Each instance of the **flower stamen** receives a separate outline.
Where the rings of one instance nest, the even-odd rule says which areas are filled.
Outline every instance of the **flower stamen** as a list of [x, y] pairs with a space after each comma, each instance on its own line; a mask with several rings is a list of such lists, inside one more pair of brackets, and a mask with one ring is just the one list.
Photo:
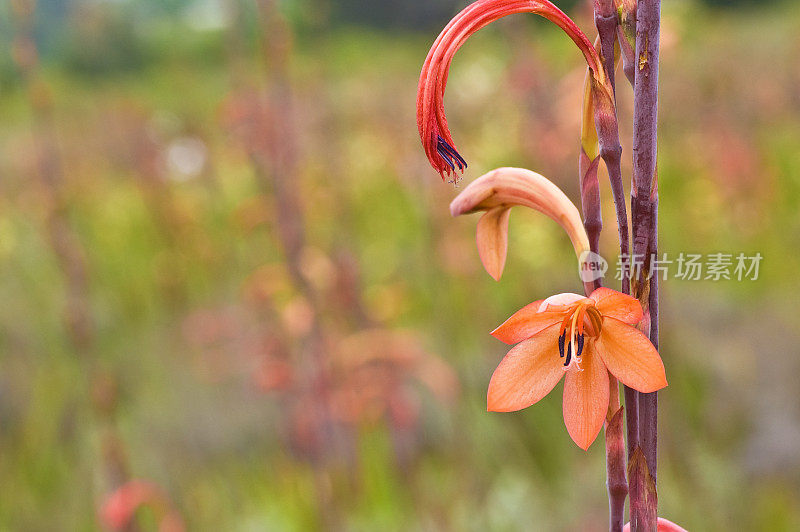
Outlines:
[[572, 368], [578, 371], [582, 371], [580, 364], [585, 344], [585, 335], [596, 336], [600, 328], [602, 317], [591, 302], [578, 302], [562, 321], [558, 338], [559, 356], [565, 358], [564, 365], [565, 371]]
[[566, 355], [566, 359], [564, 363], [565, 370], [570, 366], [572, 357], [572, 344], [567, 345]]
[[577, 357], [581, 357], [583, 351], [584, 345], [584, 335], [580, 333], [577, 337], [577, 350], [576, 355]]
[[459, 154], [457, 150], [450, 145], [441, 135], [437, 135], [437, 152], [441, 157], [450, 167], [453, 172], [456, 168], [456, 165], [461, 173], [467, 168], [467, 164], [464, 158]]

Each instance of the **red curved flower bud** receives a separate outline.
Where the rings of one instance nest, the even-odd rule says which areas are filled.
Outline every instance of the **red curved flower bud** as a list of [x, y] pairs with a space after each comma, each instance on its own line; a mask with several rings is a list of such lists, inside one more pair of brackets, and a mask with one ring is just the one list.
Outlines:
[[468, 166], [456, 149], [447, 122], [443, 105], [444, 92], [451, 62], [454, 55], [470, 35], [492, 22], [507, 15], [526, 12], [540, 15], [562, 28], [581, 50], [593, 75], [594, 85], [606, 89], [607, 79], [598, 53], [586, 36], [570, 18], [548, 0], [478, 0], [457, 14], [439, 35], [428, 54], [421, 72], [417, 98], [417, 125], [425, 152], [432, 166], [444, 178], [446, 174], [457, 180], [460, 173]]

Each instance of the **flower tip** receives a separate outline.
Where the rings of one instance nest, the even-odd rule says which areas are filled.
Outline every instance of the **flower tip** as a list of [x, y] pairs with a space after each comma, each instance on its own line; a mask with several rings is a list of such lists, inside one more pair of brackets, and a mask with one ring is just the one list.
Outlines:
[[665, 374], [662, 380], [658, 385], [656, 388], [649, 392], [644, 392], [646, 393], [650, 393], [662, 390], [667, 387], [668, 387], [668, 383]]
[[515, 339], [512, 335], [508, 334], [508, 328], [503, 326], [506, 324], [502, 324], [492, 331], [490, 333], [491, 336], [509, 345], [513, 345], [518, 342], [512, 341]]
[[519, 402], [519, 394], [512, 390], [505, 388], [502, 384], [498, 382], [498, 374], [496, 369], [489, 384], [487, 392], [487, 412], [503, 413], [514, 412], [518, 411], [531, 405]]
[[508, 405], [503, 405], [498, 399], [487, 396], [487, 412], [503, 413], [514, 412], [520, 410], [520, 408], [515, 408]]
[[597, 434], [589, 438], [587, 434], [574, 434], [570, 431], [568, 426], [568, 432], [570, 437], [577, 446], [583, 451], [587, 451], [597, 438]]
[[453, 217], [465, 214], [470, 214], [482, 210], [489, 210], [482, 207], [482, 204], [491, 197], [493, 192], [482, 187], [477, 179], [471, 183], [454, 198], [450, 205], [450, 212]]
[[495, 281], [499, 281], [502, 275], [507, 256], [508, 240], [508, 229], [510, 208], [500, 206], [489, 210], [478, 221], [476, 233], [476, 242], [480, 258], [485, 269]]

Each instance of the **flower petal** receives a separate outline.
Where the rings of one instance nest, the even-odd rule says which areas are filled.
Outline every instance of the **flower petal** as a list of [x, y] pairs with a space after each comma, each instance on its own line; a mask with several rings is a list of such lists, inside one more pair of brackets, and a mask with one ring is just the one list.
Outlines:
[[565, 373], [559, 356], [557, 342], [559, 327], [554, 324], [535, 337], [521, 343], [510, 350], [500, 363], [492, 375], [487, 394], [487, 411], [508, 412], [523, 409], [537, 402], [549, 393]]
[[667, 386], [667, 382], [663, 363], [656, 349], [645, 335], [635, 328], [616, 319], [607, 317], [603, 321], [602, 329], [599, 337], [594, 343], [595, 350], [602, 359], [608, 370], [620, 381], [631, 388], [644, 393], [648, 393], [656, 391]]
[[486, 212], [478, 221], [476, 238], [479, 255], [486, 271], [498, 282], [501, 277], [506, 259], [508, 243], [508, 228], [510, 211], [510, 207], [496, 207]]
[[589, 297], [595, 301], [596, 307], [602, 315], [616, 319], [628, 324], [633, 325], [641, 321], [643, 314], [641, 305], [638, 300], [631, 296], [606, 287], [600, 287], [592, 292]]
[[553, 310], [553, 307], [564, 307], [579, 301], [589, 299], [584, 296], [573, 293], [561, 293], [549, 297], [544, 300], [540, 310]]
[[602, 361], [593, 352], [589, 344], [581, 358], [582, 371], [568, 371], [566, 375], [563, 396], [563, 416], [566, 427], [573, 441], [585, 451], [596, 438], [605, 421], [609, 403], [609, 382], [608, 373]]
[[547, 328], [562, 321], [566, 314], [562, 311], [552, 311], [538, 312], [538, 311], [544, 300], [539, 300], [527, 305], [515, 313], [502, 324], [490, 333], [491, 335], [507, 344], [515, 344], [532, 337]]

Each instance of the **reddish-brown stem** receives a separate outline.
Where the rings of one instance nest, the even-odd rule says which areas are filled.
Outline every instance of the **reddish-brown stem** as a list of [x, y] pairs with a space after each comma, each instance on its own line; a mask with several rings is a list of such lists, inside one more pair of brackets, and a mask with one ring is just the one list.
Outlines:
[[[625, 74], [631, 85], [635, 84], [635, 62], [634, 53], [636, 22], [636, 0], [614, 0], [618, 18], [617, 37]], [[639, 428], [638, 409], [639, 393], [635, 390], [623, 385], [624, 390], [626, 410], [626, 419], [628, 450], [628, 458], [629, 462], [634, 449], [639, 446]], [[634, 497], [634, 490], [631, 488], [631, 497]]]
[[[33, 35], [33, 25], [36, 6], [32, 1], [19, 1], [12, 4], [12, 14], [16, 32], [13, 44], [13, 56], [31, 106], [37, 167], [43, 201], [46, 211], [46, 226], [48, 241], [65, 281], [66, 299], [63, 316], [72, 348], [87, 377], [89, 399], [93, 421], [97, 423], [101, 432], [100, 449], [104, 490], [114, 490], [128, 479], [128, 462], [124, 445], [117, 432], [115, 424], [117, 401], [116, 378], [101, 369], [93, 353], [96, 340], [96, 326], [91, 311], [89, 272], [84, 247], [68, 216], [63, 161], [58, 146], [50, 89], [40, 75], [37, 47]], [[134, 519], [124, 530], [129, 531], [138, 530], [138, 524]]]
[[[660, 25], [660, 0], [639, 0], [636, 15], [636, 70], [634, 90], [633, 184], [631, 205], [634, 236], [634, 256], [644, 258], [644, 266], [637, 276], [635, 296], [639, 298], [645, 312], [645, 321], [649, 323], [649, 336], [654, 345], [658, 346], [658, 289], [657, 276], [648, 277], [649, 259], [656, 251], [657, 217], [657, 206], [658, 202], [656, 172], [657, 138], [658, 68]], [[640, 445], [646, 464], [646, 470], [651, 481], [647, 483], [648, 489], [656, 490], [657, 456], [657, 393], [639, 394], [639, 435]], [[655, 524], [657, 512], [657, 496], [653, 493], [645, 497], [646, 505], [632, 505], [632, 520], [633, 532], [647, 529], [637, 525], [643, 523]]]
[[[629, 250], [629, 237], [627, 215], [621, 169], [621, 157], [622, 149], [619, 141], [618, 124], [616, 118], [616, 106], [614, 105], [613, 120], [607, 119], [603, 128], [598, 119], [598, 132], [600, 144], [600, 154], [607, 168], [612, 189], [618, 225], [621, 257], [625, 258]], [[615, 101], [615, 70], [616, 64], [614, 50], [618, 20], [612, 0], [595, 0], [594, 16], [599, 38], [601, 59], [611, 90], [612, 97]], [[628, 277], [623, 271], [622, 292], [628, 293]]]
[[[582, 148], [579, 161], [579, 182], [581, 193], [581, 204], [586, 232], [589, 240], [590, 250], [594, 253], [599, 253], [599, 240], [602, 229], [601, 204], [600, 202], [599, 183], [597, 172], [599, 163], [599, 157], [591, 161], [586, 153]], [[594, 281], [587, 282], [587, 295], [602, 285], [602, 279], [598, 278]]]
[[602, 63], [612, 89], [615, 87], [615, 63], [614, 50], [618, 20], [613, 4], [612, 0], [595, 0], [594, 17], [600, 43], [600, 54]]
[[[595, 118], [600, 150], [600, 155], [606, 166], [608, 173], [616, 212], [621, 258], [628, 257], [630, 248], [628, 218], [622, 178], [621, 163], [622, 148], [620, 144], [616, 107], [613, 100], [613, 91], [610, 87], [604, 88], [595, 85], [593, 89], [595, 109]], [[623, 293], [629, 293], [629, 280], [628, 269], [623, 261], [622, 289]]]
[[[621, 154], [622, 150], [619, 140], [618, 127], [615, 108], [611, 105], [611, 112], [604, 114], [600, 112], [596, 113], [596, 122], [600, 147], [600, 156], [603, 160], [608, 171], [617, 218], [620, 249], [620, 257], [628, 257], [630, 246], [626, 204], [624, 194], [621, 169]], [[617, 513], [623, 513], [625, 497], [620, 489], [612, 490], [609, 483], [609, 490], [610, 508], [612, 512], [610, 519], [611, 530], [621, 530], [621, 528], [613, 528], [622, 521]], [[629, 280], [627, 270], [623, 262], [622, 292], [629, 293]], [[611, 464], [618, 464], [624, 472], [624, 461], [620, 463], [614, 459]], [[622, 503], [617, 502], [621, 496]], [[619, 427], [621, 437], [621, 423]]]
[[270, 73], [267, 103], [268, 117], [259, 116], [254, 128], [257, 137], [270, 141], [251, 143], [250, 155], [257, 177], [264, 188], [272, 191], [276, 199], [276, 226], [279, 243], [284, 253], [287, 270], [296, 289], [312, 308], [310, 329], [301, 342], [303, 359], [306, 366], [307, 382], [318, 422], [319, 441], [311, 458], [314, 471], [316, 495], [323, 528], [330, 529], [338, 528], [324, 464], [334, 437], [330, 405], [328, 355], [321, 316], [321, 301], [316, 291], [302, 271], [302, 255], [305, 245], [305, 222], [298, 180], [297, 136], [295, 131], [292, 86], [289, 73], [289, 65], [292, 37], [288, 24], [280, 12], [276, 0], [257, 0], [259, 28], [262, 32], [262, 53]]
[[624, 521], [624, 511], [626, 498], [628, 494], [628, 485], [626, 475], [626, 469], [625, 442], [623, 434], [623, 409], [619, 402], [619, 385], [616, 378], [610, 375], [610, 389], [612, 401], [610, 403], [605, 428], [606, 442], [607, 488], [609, 496], [609, 529], [613, 532], [618, 532], [622, 530]]
[[[623, 412], [619, 400], [619, 385], [616, 378], [610, 376], [611, 397], [606, 425], [606, 444], [607, 486], [609, 501], [609, 532], [621, 532], [623, 527], [625, 502], [628, 492], [626, 473], [625, 445], [623, 436], [622, 421]], [[598, 132], [600, 143], [600, 154], [604, 161], [609, 173], [618, 221], [621, 257], [625, 257], [629, 247], [627, 216], [621, 172], [621, 148], [618, 135], [616, 115], [613, 120], [608, 120], [603, 132], [598, 123]], [[618, 19], [615, 12], [612, 0], [594, 0], [594, 15], [600, 47], [600, 55], [611, 90], [613, 99], [616, 100], [615, 87], [615, 70], [616, 64], [614, 51]], [[623, 275], [623, 291], [627, 293], [627, 276]]]
[[639, 411], [638, 406], [639, 396], [637, 391], [627, 386], [623, 386], [625, 399], [626, 413], [626, 427], [628, 458], [629, 459], [635, 447], [639, 446], [639, 425], [638, 421]]

